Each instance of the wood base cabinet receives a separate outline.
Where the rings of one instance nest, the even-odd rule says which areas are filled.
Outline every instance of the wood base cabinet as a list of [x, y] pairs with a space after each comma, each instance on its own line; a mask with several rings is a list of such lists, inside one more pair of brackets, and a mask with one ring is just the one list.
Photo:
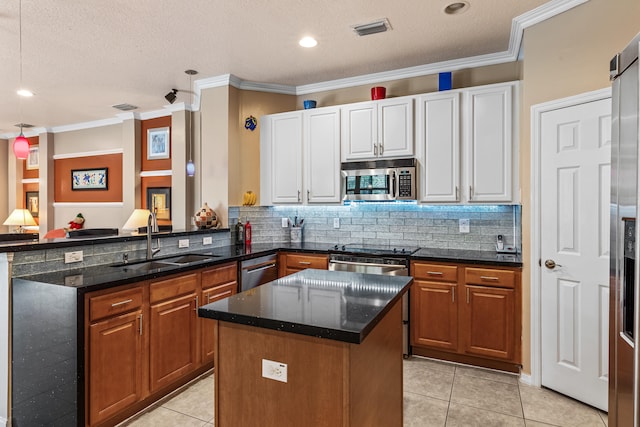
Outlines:
[[279, 253], [278, 266], [278, 276], [281, 277], [289, 275], [308, 268], [321, 269], [325, 270], [328, 269], [328, 255], [315, 255], [304, 253]]
[[483, 268], [469, 266], [419, 262], [413, 261], [412, 266], [413, 284], [411, 290], [411, 344], [416, 354], [511, 371], [517, 371], [521, 362], [521, 317], [520, 268]]
[[209, 335], [216, 329], [210, 325], [211, 319], [199, 319], [197, 312], [199, 306], [227, 296], [237, 292], [237, 262], [232, 262], [224, 265], [172, 275], [161, 279], [146, 281], [85, 294], [85, 373], [86, 383], [84, 408], [85, 420], [80, 425], [91, 426], [112, 426], [132, 415], [198, 375], [213, 367], [213, 349], [216, 338]]

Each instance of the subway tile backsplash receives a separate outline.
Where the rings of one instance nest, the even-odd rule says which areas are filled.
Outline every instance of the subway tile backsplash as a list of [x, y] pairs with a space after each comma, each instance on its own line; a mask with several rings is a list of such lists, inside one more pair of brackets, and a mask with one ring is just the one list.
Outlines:
[[[501, 234], [505, 237], [505, 244], [520, 248], [521, 234], [520, 205], [446, 205], [438, 206], [407, 203], [358, 203], [346, 206], [283, 206], [261, 207], [229, 207], [229, 225], [234, 235], [234, 226], [239, 216], [244, 224], [247, 217], [252, 225], [252, 243], [290, 242], [289, 228], [281, 227], [281, 218], [304, 218], [303, 241], [311, 243], [344, 244], [362, 244], [412, 246], [435, 248], [487, 250], [495, 250], [496, 235]], [[470, 233], [459, 233], [459, 219], [470, 219]], [[334, 218], [340, 218], [340, 228], [334, 228]]]

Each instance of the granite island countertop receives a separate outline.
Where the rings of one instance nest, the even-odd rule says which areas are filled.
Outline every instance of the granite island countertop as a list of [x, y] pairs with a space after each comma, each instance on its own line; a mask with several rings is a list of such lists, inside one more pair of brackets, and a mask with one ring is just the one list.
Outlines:
[[358, 344], [362, 342], [371, 331], [408, 289], [413, 281], [412, 277], [404, 276], [393, 276], [307, 269], [199, 308], [198, 314], [202, 317], [280, 331]]

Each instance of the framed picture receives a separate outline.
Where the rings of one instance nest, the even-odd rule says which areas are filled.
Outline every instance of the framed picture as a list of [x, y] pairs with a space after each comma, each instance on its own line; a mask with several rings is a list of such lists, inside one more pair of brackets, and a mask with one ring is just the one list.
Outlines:
[[26, 168], [27, 170], [31, 170], [38, 169], [39, 167], [39, 147], [36, 145], [29, 147], [29, 153], [26, 162]]
[[25, 207], [31, 214], [34, 218], [38, 217], [39, 211], [39, 191], [27, 191], [25, 199]]
[[157, 219], [170, 220], [171, 218], [171, 187], [149, 187], [147, 190], [147, 209], [156, 213]]
[[108, 168], [97, 168], [95, 169], [79, 169], [71, 171], [71, 190], [108, 190]]
[[170, 150], [169, 127], [164, 127], [162, 128], [148, 129], [147, 134], [147, 160], [166, 159], [170, 158]]

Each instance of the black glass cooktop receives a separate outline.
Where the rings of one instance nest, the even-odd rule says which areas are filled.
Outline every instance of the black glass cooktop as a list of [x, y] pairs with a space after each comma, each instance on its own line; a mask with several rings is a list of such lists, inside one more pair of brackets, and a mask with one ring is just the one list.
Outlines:
[[419, 250], [419, 247], [411, 247], [395, 246], [391, 245], [387, 246], [365, 245], [361, 244], [351, 244], [341, 245], [337, 244], [329, 249], [334, 252], [354, 253], [358, 253], [374, 255], [410, 255]]

